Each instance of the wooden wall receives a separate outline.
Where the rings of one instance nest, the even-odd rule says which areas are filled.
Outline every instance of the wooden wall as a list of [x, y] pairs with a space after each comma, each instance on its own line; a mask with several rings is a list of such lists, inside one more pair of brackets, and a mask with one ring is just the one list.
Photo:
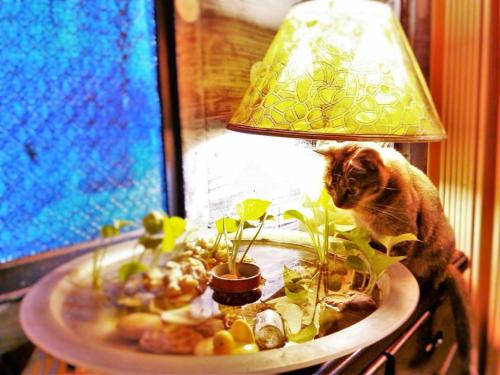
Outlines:
[[[492, 66], [496, 68], [496, 80], [492, 84], [492, 90], [496, 90], [496, 134], [491, 135], [496, 139], [496, 164], [493, 189], [494, 193], [493, 235], [492, 242], [491, 273], [490, 284], [491, 286], [489, 299], [490, 303], [488, 313], [487, 350], [485, 373], [500, 375], [500, 71], [500, 7], [498, 3], [491, 3], [488, 10], [492, 16], [489, 21], [491, 44], [490, 51], [492, 55], [490, 58]], [[495, 98], [493, 94], [492, 103]]]
[[[496, 149], [495, 194], [493, 232], [493, 236], [492, 247], [493, 251], [491, 261], [491, 272], [490, 285], [494, 286], [490, 289], [490, 302], [488, 314], [487, 349], [487, 356], [486, 373], [491, 374], [500, 374], [500, 141], [498, 141]], [[500, 134], [500, 116], [497, 121], [497, 138]], [[500, 50], [497, 58], [500, 60]], [[500, 107], [500, 99], [497, 106]]]
[[250, 197], [264, 198], [273, 201], [275, 210], [300, 204], [302, 192], [321, 187], [321, 178], [323, 162], [319, 156], [312, 151], [310, 142], [242, 134], [225, 130], [225, 126], [249, 84], [250, 70], [253, 64], [261, 60], [289, 8], [296, 0], [268, 1], [251, 1], [214, 0], [192, 1], [180, 0], [175, 3], [176, 9], [175, 20], [177, 47], [177, 61], [184, 172], [186, 212], [190, 222], [205, 226], [221, 215], [230, 213], [237, 201]]
[[500, 292], [497, 276], [500, 271], [498, 238], [499, 176], [495, 176], [495, 164], [500, 156], [497, 126], [498, 122], [498, 69], [498, 2], [494, 0], [440, 0], [433, 2], [432, 19], [431, 90], [444, 124], [448, 132], [448, 140], [439, 145], [431, 145], [429, 156], [429, 173], [438, 186], [445, 210], [455, 230], [458, 248], [466, 252], [472, 262], [469, 280], [474, 327], [474, 337], [478, 351], [478, 362], [481, 373], [485, 373], [487, 362], [498, 370], [498, 358], [500, 354], [500, 334], [491, 329], [500, 325], [500, 309], [495, 299]]

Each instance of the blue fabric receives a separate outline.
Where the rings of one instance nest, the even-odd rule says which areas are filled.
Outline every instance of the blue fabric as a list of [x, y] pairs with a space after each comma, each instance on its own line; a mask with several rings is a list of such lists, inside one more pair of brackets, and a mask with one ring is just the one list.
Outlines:
[[139, 220], [151, 209], [164, 207], [163, 161], [160, 108], [157, 86], [157, 69], [154, 6], [154, 0], [54, 1], [43, 0], [29, 1], [5, 0], [0, 7], [0, 262], [79, 242], [97, 237], [99, 227], [117, 218]]

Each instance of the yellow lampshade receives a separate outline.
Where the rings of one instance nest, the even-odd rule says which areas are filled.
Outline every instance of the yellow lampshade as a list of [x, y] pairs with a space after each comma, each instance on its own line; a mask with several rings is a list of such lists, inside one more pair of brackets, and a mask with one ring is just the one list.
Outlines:
[[250, 79], [251, 83], [227, 128], [233, 130], [259, 134], [313, 139], [364, 140], [407, 142], [444, 140], [446, 136], [424, 79], [400, 24], [386, 4], [364, 0], [321, 0], [298, 4], [291, 9], [262, 61], [253, 66]]

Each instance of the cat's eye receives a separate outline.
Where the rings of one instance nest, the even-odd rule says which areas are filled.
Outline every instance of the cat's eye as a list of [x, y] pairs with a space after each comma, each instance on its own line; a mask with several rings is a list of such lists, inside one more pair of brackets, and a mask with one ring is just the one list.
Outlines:
[[351, 172], [352, 175], [359, 176], [363, 176], [367, 174], [367, 173], [366, 169], [353, 168]]
[[351, 177], [348, 179], [348, 183], [352, 185], [356, 183], [357, 179], [356, 181], [356, 178]]

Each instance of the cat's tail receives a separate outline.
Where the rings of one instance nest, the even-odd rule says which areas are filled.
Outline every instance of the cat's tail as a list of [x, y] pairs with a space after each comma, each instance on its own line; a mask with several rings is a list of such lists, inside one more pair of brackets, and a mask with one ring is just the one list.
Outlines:
[[461, 273], [454, 265], [450, 264], [447, 267], [446, 278], [444, 282], [449, 295], [455, 322], [455, 328], [458, 348], [457, 350], [462, 362], [462, 374], [470, 374], [471, 332], [469, 308], [465, 282]]

